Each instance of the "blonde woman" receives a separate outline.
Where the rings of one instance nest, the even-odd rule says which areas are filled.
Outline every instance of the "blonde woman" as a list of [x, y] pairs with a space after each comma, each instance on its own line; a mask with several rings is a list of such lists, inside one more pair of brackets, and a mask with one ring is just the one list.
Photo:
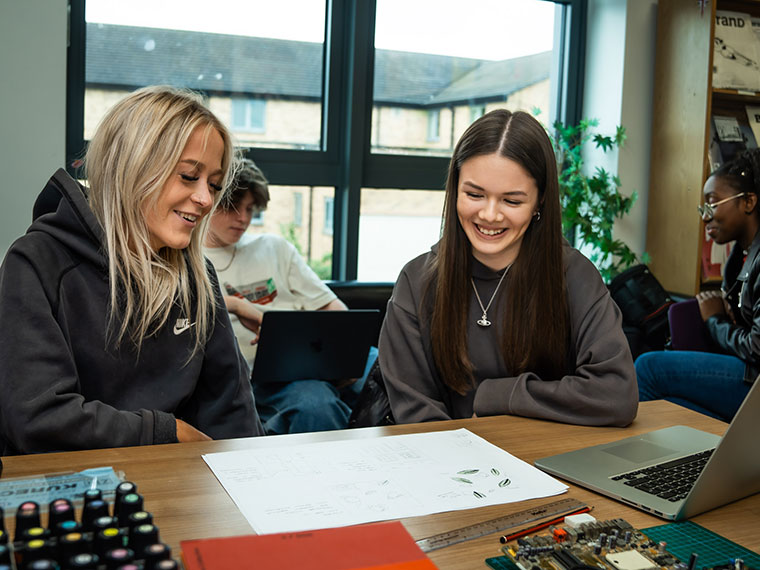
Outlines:
[[85, 158], [87, 190], [59, 169], [42, 192], [59, 197], [57, 207], [36, 219], [26, 234], [12, 245], [0, 269], [0, 391], [0, 455], [125, 446], [259, 435], [263, 431], [253, 403], [246, 363], [240, 355], [212, 268], [205, 263], [201, 249], [206, 223], [229, 181], [234, 148], [228, 131], [195, 94], [166, 87], [150, 87], [136, 91], [118, 103], [106, 114], [92, 139]]

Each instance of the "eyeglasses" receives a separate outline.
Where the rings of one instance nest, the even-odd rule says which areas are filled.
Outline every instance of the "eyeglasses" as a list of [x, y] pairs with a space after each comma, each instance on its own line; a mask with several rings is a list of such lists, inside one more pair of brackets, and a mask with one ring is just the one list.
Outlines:
[[705, 219], [705, 217], [709, 220], [713, 218], [715, 214], [715, 208], [720, 205], [731, 200], [738, 198], [745, 195], [743, 191], [742, 193], [736, 194], [724, 199], [717, 202], [711, 203], [706, 203], [703, 205], [697, 206], [697, 208], [701, 218]]

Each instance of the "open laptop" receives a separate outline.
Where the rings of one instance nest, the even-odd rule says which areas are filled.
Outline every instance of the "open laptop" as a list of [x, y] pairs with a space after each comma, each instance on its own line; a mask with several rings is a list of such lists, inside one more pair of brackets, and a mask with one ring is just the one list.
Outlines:
[[273, 311], [264, 312], [251, 379], [257, 385], [275, 382], [287, 382], [303, 379], [342, 380], [362, 377], [370, 347], [377, 337], [380, 324], [380, 312], [376, 310], [320, 311]]
[[[673, 520], [684, 519], [748, 496], [760, 491], [760, 376], [755, 382], [722, 438], [718, 436], [683, 426], [674, 426], [608, 443], [540, 459], [534, 463], [537, 467], [549, 473], [629, 504], [663, 518]], [[694, 481], [689, 489], [677, 479], [693, 468], [699, 473], [685, 477]]]

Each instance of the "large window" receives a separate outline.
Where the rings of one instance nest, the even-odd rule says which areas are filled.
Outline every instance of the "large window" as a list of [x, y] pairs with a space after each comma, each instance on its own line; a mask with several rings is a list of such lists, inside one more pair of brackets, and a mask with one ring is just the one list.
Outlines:
[[281, 235], [295, 246], [309, 266], [323, 279], [330, 279], [332, 272], [333, 243], [332, 208], [334, 189], [329, 187], [314, 187], [270, 185], [270, 201], [264, 215], [252, 219], [248, 232], [253, 234], [264, 233], [272, 233]]
[[427, 252], [438, 240], [440, 236], [444, 193], [440, 191], [422, 190], [374, 189], [364, 188], [361, 195], [361, 205], [358, 279], [365, 281], [382, 281], [395, 280], [406, 262], [420, 254]]
[[86, 0], [85, 121], [85, 139], [89, 137], [106, 109], [131, 90], [149, 84], [167, 84], [199, 90], [207, 95], [209, 107], [233, 130], [241, 146], [320, 149], [321, 143], [322, 88], [325, 17], [325, 0], [213, 0], [131, 0], [127, 3], [108, 0]]
[[553, 114], [550, 103], [552, 90], [556, 90], [558, 70], [551, 67], [561, 39], [555, 35], [555, 5], [543, 0], [436, 0], [434, 10], [429, 0], [377, 0], [372, 125], [372, 151], [427, 155], [450, 156], [453, 146], [468, 125], [475, 119], [473, 109], [488, 111], [502, 106], [511, 110], [538, 111], [548, 120]]
[[202, 92], [212, 110], [229, 125], [245, 155], [256, 161], [272, 184], [270, 208], [251, 230], [280, 233], [297, 243], [305, 258], [325, 277], [337, 279], [394, 280], [404, 262], [424, 251], [438, 239], [445, 175], [452, 148], [462, 131], [480, 115], [496, 107], [540, 111], [545, 124], [555, 117], [570, 121], [579, 119], [585, 0], [442, 0], [432, 3], [428, 0], [241, 0], [130, 0], [71, 0], [67, 156], [70, 163], [80, 156], [100, 117], [116, 101], [139, 86], [163, 83], [189, 87]]

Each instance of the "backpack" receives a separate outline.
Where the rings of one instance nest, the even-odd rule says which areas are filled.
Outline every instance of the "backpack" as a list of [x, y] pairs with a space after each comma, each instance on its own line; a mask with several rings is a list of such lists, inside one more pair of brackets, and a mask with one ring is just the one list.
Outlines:
[[358, 399], [353, 408], [348, 424], [349, 428], [381, 426], [395, 424], [383, 378], [378, 358], [371, 368]]
[[646, 265], [641, 264], [629, 268], [612, 279], [608, 287], [612, 297], [620, 309], [623, 317], [623, 329], [629, 341], [634, 358], [643, 352], [665, 349], [670, 337], [668, 318], [668, 308], [675, 302], [650, 271]]

